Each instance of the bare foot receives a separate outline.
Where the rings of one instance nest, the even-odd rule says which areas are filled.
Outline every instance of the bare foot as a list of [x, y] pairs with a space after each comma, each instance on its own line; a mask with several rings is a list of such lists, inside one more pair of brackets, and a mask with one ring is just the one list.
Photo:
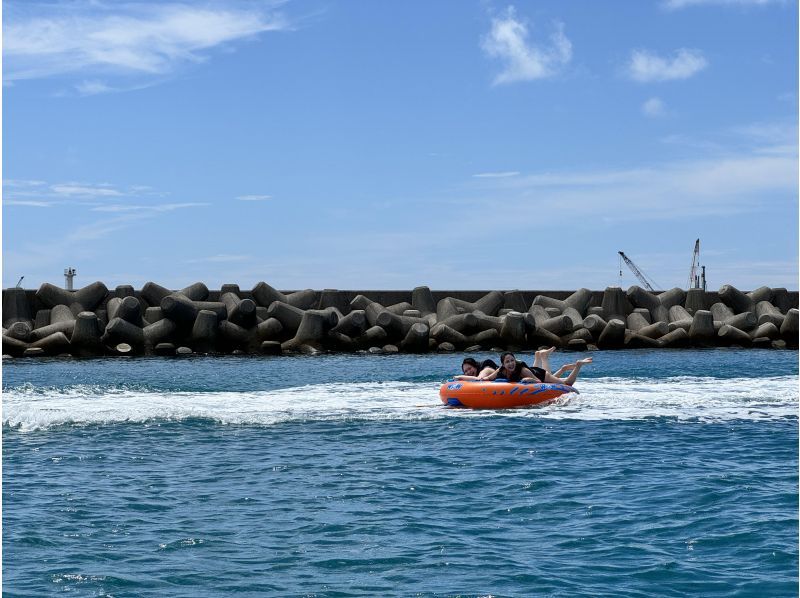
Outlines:
[[535, 355], [540, 356], [548, 356], [557, 349], [554, 346], [547, 349], [536, 350]]
[[590, 357], [580, 360], [577, 361], [576, 364], [578, 363], [586, 365], [584, 364], [588, 364], [593, 362], [593, 361], [592, 357]]

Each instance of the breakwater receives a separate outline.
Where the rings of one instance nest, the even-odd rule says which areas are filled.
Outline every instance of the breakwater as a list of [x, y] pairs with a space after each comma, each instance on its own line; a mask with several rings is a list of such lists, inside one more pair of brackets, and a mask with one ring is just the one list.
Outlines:
[[313, 353], [327, 351], [386, 353], [423, 353], [431, 351], [524, 350], [546, 345], [576, 351], [634, 348], [727, 347], [796, 348], [798, 344], [798, 292], [764, 286], [747, 293], [727, 284], [715, 292], [676, 289], [654, 294], [638, 286], [593, 291], [583, 288], [576, 291], [433, 291], [423, 285], [410, 291], [277, 290], [263, 281], [246, 291], [232, 284], [213, 291], [200, 281], [176, 292], [149, 281], [139, 291], [126, 284], [110, 290], [100, 281], [76, 290], [67, 290], [45, 282], [38, 290], [3, 289], [3, 355], [32, 357], [68, 354], [79, 357], [110, 355], [187, 355], [195, 353], [254, 354]]

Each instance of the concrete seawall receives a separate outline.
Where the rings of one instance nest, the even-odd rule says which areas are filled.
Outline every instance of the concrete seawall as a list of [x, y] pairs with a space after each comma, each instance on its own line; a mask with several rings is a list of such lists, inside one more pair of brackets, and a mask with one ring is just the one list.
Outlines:
[[409, 290], [315, 290], [279, 291], [263, 281], [246, 291], [233, 284], [211, 291], [202, 281], [175, 291], [150, 282], [138, 290], [127, 284], [109, 290], [101, 281], [73, 291], [45, 283], [37, 290], [11, 288], [3, 291], [3, 356], [35, 356], [70, 355], [82, 357], [116, 355], [273, 354], [333, 351], [384, 353], [399, 352], [525, 350], [551, 345], [574, 351], [634, 348], [666, 348], [731, 346], [781, 349], [798, 347], [798, 292], [764, 286], [747, 293], [727, 284], [715, 292], [675, 289], [653, 294], [639, 287], [568, 291], [433, 291], [424, 286]]

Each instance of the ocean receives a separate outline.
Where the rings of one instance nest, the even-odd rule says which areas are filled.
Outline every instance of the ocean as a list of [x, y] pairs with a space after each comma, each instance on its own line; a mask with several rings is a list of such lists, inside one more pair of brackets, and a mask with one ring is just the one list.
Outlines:
[[[797, 351], [712, 349], [597, 351], [575, 385], [579, 391], [542, 408], [501, 411], [446, 409], [437, 398], [441, 382], [458, 372], [463, 355], [325, 355], [313, 357], [229, 357], [3, 360], [3, 596], [153, 596], [798, 596], [798, 355]], [[553, 366], [585, 355], [555, 353]]]

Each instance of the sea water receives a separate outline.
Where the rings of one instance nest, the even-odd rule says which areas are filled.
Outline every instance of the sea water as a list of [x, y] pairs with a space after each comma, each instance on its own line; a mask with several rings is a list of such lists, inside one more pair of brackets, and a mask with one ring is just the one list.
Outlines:
[[[439, 384], [459, 370], [462, 354], [415, 356], [222, 357], [4, 360], [3, 365], [3, 595], [12, 596], [74, 595], [79, 596], [599, 596], [793, 596], [798, 592], [798, 355], [796, 351], [714, 350], [597, 352], [576, 383], [578, 391], [546, 407], [503, 411], [475, 411], [445, 408], [438, 399]], [[555, 353], [554, 366], [577, 355]]]

